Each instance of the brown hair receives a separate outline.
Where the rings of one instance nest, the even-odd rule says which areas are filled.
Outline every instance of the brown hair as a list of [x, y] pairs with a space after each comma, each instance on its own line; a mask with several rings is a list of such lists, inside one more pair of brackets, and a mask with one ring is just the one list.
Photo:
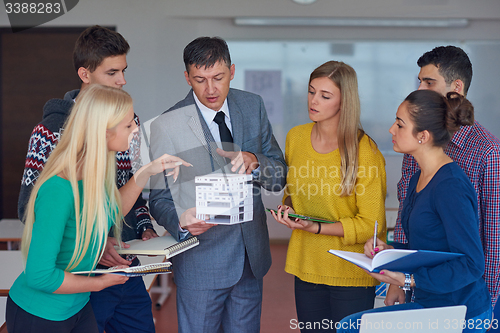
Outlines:
[[414, 135], [425, 130], [431, 134], [434, 146], [445, 147], [448, 143], [455, 132], [459, 130], [461, 126], [474, 124], [474, 108], [470, 102], [463, 96], [455, 92], [449, 92], [445, 97], [435, 91], [427, 90], [418, 90], [409, 94], [405, 100], [409, 103], [408, 110], [411, 119], [414, 124]]
[[130, 46], [123, 36], [117, 32], [101, 26], [94, 25], [81, 33], [76, 42], [73, 53], [73, 61], [76, 72], [81, 67], [85, 68], [92, 72], [102, 63], [105, 58], [113, 56], [125, 55], [129, 52]]

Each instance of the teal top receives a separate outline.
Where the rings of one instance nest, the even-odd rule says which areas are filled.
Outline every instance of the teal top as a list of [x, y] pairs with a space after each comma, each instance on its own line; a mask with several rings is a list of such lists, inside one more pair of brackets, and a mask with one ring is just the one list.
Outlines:
[[[80, 311], [88, 303], [91, 292], [68, 294], [54, 294], [64, 281], [64, 272], [72, 256], [75, 247], [76, 229], [74, 198], [70, 182], [58, 176], [53, 176], [40, 187], [35, 203], [35, 222], [33, 226], [31, 242], [24, 272], [19, 275], [10, 290], [9, 295], [16, 304], [29, 313], [48, 320], [57, 321], [66, 320]], [[73, 271], [90, 270], [94, 268], [93, 262], [98, 254], [93, 240], [79, 265]], [[83, 198], [83, 181], [78, 182], [80, 197]], [[109, 217], [108, 228], [112, 226], [113, 222]]]

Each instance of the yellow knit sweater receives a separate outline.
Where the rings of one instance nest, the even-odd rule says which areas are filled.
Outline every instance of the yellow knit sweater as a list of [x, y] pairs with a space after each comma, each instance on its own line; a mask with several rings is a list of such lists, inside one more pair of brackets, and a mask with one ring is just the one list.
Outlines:
[[363, 253], [363, 248], [366, 241], [373, 236], [375, 220], [378, 220], [378, 238], [385, 240], [386, 231], [385, 214], [386, 179], [384, 157], [367, 135], [363, 136], [359, 144], [358, 174], [355, 191], [349, 196], [340, 197], [341, 161], [339, 150], [324, 154], [317, 153], [313, 148], [311, 142], [311, 133], [314, 123], [310, 123], [292, 128], [287, 135], [285, 157], [289, 169], [287, 177], [287, 188], [284, 199], [290, 195], [295, 212], [299, 214], [319, 217], [330, 220], [341, 221], [344, 231], [344, 237], [319, 235], [301, 230], [294, 230], [289, 243], [285, 271], [307, 282], [335, 286], [374, 286], [380, 284], [360, 268], [327, 252], [328, 250], [333, 249]]

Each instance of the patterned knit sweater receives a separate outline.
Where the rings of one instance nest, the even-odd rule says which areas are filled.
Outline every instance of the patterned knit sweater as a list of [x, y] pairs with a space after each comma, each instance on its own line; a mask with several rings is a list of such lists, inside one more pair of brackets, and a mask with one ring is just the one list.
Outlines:
[[385, 160], [373, 141], [365, 134], [361, 139], [359, 145], [358, 175], [355, 190], [350, 196], [340, 197], [341, 161], [339, 150], [324, 154], [317, 153], [311, 145], [311, 133], [314, 122], [292, 128], [287, 135], [285, 157], [288, 168], [286, 197], [290, 196], [296, 213], [341, 222], [344, 230], [344, 237], [315, 234], [301, 230], [294, 230], [289, 243], [285, 271], [307, 282], [335, 286], [374, 286], [380, 283], [355, 265], [328, 253], [327, 250], [334, 249], [362, 253], [365, 242], [373, 236], [375, 220], [379, 224], [378, 237], [385, 240], [386, 229], [385, 222], [385, 207], [386, 185]]
[[[42, 121], [34, 127], [30, 139], [25, 164], [18, 203], [18, 216], [22, 221], [31, 191], [42, 170], [49, 156], [57, 144], [63, 131], [63, 127], [78, 94], [78, 89], [66, 93], [63, 99], [51, 99], [44, 105]], [[146, 202], [140, 195], [131, 211], [125, 217], [125, 222], [123, 226], [122, 239], [124, 241], [142, 237], [143, 227], [152, 229], [153, 228]], [[140, 136], [136, 135], [132, 141], [130, 150], [116, 153], [117, 169], [117, 186], [121, 188], [132, 176], [132, 162], [141, 163], [138, 159], [139, 154], [138, 149], [140, 142]], [[136, 121], [139, 125], [139, 120], [136, 115]]]

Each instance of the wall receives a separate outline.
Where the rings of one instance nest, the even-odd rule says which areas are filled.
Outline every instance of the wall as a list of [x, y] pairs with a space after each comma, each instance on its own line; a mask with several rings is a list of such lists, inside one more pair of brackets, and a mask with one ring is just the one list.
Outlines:
[[[131, 45], [131, 51], [128, 57], [127, 84], [125, 88], [134, 98], [136, 111], [143, 120], [154, 117], [185, 96], [188, 90], [183, 74], [182, 50], [189, 41], [201, 35], [217, 35], [226, 39], [241, 40], [330, 40], [500, 40], [500, 0], [364, 0], [360, 1], [346, 0], [319, 0], [313, 5], [305, 6], [296, 4], [289, 0], [183, 0], [155, 0], [81, 0], [74, 9], [43, 26], [87, 26], [95, 24], [116, 26], [118, 31], [124, 35]], [[468, 27], [447, 29], [425, 28], [368, 28], [284, 27], [243, 27], [233, 25], [233, 18], [241, 16], [340, 17], [369, 18], [466, 18], [470, 20]], [[400, 158], [388, 158], [389, 186], [395, 186], [398, 177]], [[271, 236], [275, 238], [287, 238], [288, 234], [271, 223]], [[9, 22], [5, 11], [0, 10], [0, 27], [9, 27]], [[482, 54], [484, 60], [492, 63], [498, 72], [497, 59], [488, 58], [488, 54]], [[498, 95], [491, 91], [484, 98], [498, 99]], [[388, 202], [393, 207], [395, 197], [389, 196]], [[491, 89], [496, 86], [491, 82]], [[277, 200], [272, 198], [270, 204]]]
[[[189, 41], [201, 35], [218, 35], [227, 39], [344, 39], [439, 40], [474, 39], [500, 40], [500, 2], [495, 0], [482, 0], [478, 2], [471, 0], [365, 0], [361, 1], [339, 0], [319, 0], [311, 6], [298, 5], [289, 0], [207, 0], [203, 1], [147, 0], [142, 1], [128, 0], [81, 0], [72, 11], [42, 26], [86, 26], [96, 24], [116, 26], [118, 31], [124, 35], [132, 46], [128, 59], [129, 65], [126, 90], [134, 96], [137, 112], [143, 117], [153, 117], [184, 96], [188, 89], [183, 76], [182, 49]], [[350, 17], [467, 18], [471, 19], [469, 27], [448, 29], [338, 28], [289, 27], [243, 27], [234, 25], [232, 19], [238, 16], [260, 16]], [[9, 23], [6, 12], [0, 9], [0, 27], [8, 27]]]

